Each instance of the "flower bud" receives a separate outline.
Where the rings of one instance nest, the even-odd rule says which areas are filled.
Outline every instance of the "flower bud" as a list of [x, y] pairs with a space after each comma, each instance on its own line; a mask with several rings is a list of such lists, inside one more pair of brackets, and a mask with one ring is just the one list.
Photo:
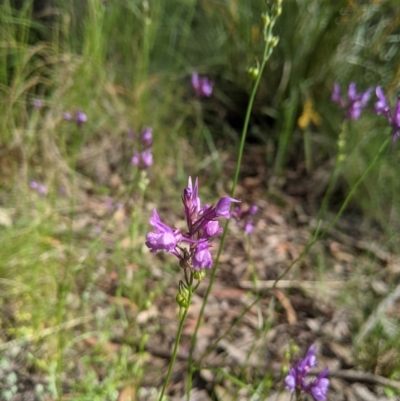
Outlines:
[[264, 24], [265, 28], [266, 27], [270, 24], [271, 20], [270, 16], [266, 13], [263, 13], [262, 16], [262, 20]]
[[188, 300], [185, 298], [179, 293], [178, 293], [176, 297], [176, 301], [179, 306], [183, 308], [188, 308]]
[[196, 280], [201, 281], [204, 277], [205, 279], [206, 273], [204, 269], [203, 269], [199, 270], [195, 270], [193, 273], [193, 276]]
[[279, 37], [275, 36], [273, 36], [269, 38], [268, 42], [269, 46], [273, 48], [276, 47], [279, 41]]
[[250, 67], [247, 69], [247, 73], [254, 79], [256, 79], [258, 77], [259, 73], [259, 69], [256, 67]]

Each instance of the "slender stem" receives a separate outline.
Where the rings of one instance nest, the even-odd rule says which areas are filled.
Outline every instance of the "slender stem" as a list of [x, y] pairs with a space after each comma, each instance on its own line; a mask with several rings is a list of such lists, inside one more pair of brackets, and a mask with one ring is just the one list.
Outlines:
[[190, 305], [193, 292], [191, 285], [187, 288], [189, 289], [188, 302], [187, 307], [183, 308], [184, 312], [181, 314], [180, 312], [180, 319], [179, 326], [177, 334], [175, 341], [174, 347], [167, 374], [162, 388], [161, 393], [158, 399], [160, 401], [162, 401], [166, 390], [167, 384], [168, 384], [176, 358], [179, 344], [183, 329], [184, 324]]
[[[197, 320], [195, 329], [191, 339], [188, 362], [187, 396], [187, 400], [189, 401], [192, 384], [193, 364], [193, 355], [196, 344], [198, 332], [202, 318], [204, 314], [205, 307], [213, 285], [219, 265], [219, 261], [225, 241], [229, 222], [229, 218], [225, 224], [223, 233], [219, 247], [215, 263], [211, 274], [210, 279], [202, 304]], [[242, 159], [251, 113], [256, 95], [265, 66], [272, 52], [271, 44], [266, 40], [263, 59], [250, 96], [242, 132], [234, 178], [231, 193], [231, 197], [234, 197], [235, 191], [239, 176]], [[272, 32], [272, 23], [268, 29]]]

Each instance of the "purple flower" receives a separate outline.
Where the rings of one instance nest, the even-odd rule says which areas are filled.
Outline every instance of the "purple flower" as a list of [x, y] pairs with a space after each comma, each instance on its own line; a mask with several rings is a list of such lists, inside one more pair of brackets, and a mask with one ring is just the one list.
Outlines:
[[76, 123], [79, 128], [87, 121], [87, 117], [85, 113], [80, 109], [78, 109], [75, 113], [74, 117], [72, 117], [71, 113], [67, 112], [64, 112], [63, 115], [64, 120], [69, 121], [75, 120]]
[[244, 233], [248, 235], [252, 233], [254, 229], [253, 222], [253, 221], [249, 216], [256, 214], [259, 208], [255, 205], [251, 205], [248, 209], [244, 209], [240, 206], [238, 206], [234, 207], [232, 214], [232, 219], [233, 217], [237, 224], [242, 230], [243, 228]]
[[34, 98], [33, 103], [34, 108], [39, 110], [40, 109], [43, 107], [43, 102], [39, 99], [35, 99]]
[[151, 252], [155, 253], [160, 250], [165, 250], [166, 252], [176, 254], [175, 248], [177, 244], [181, 237], [179, 230], [175, 230], [171, 229], [167, 224], [162, 223], [156, 210], [154, 208], [152, 218], [150, 219], [150, 223], [156, 230], [155, 232], [151, 232], [147, 234], [146, 239], [146, 246], [150, 248]]
[[47, 194], [47, 190], [46, 186], [37, 182], [33, 180], [30, 183], [30, 188], [36, 190], [39, 194], [43, 196]]
[[[131, 163], [136, 166], [141, 170], [145, 170], [150, 167], [153, 163], [153, 157], [151, 148], [153, 141], [152, 132], [152, 128], [148, 127], [143, 132], [141, 136], [141, 143], [138, 144], [139, 150], [136, 149], [131, 159]], [[129, 127], [129, 135], [135, 140], [135, 134], [133, 130]]]
[[233, 202], [237, 203], [241, 201], [228, 197], [222, 197], [218, 202], [215, 207], [215, 217], [223, 217], [229, 219], [230, 217], [230, 204]]
[[64, 120], [69, 121], [73, 120], [72, 119], [72, 115], [68, 112], [64, 112], [63, 115]]
[[140, 155], [138, 151], [134, 151], [134, 154], [131, 159], [131, 164], [134, 164], [132, 165], [138, 166], [140, 161]]
[[140, 169], [144, 170], [151, 166], [153, 163], [153, 157], [151, 151], [151, 149], [147, 149], [140, 153], [137, 151], [134, 152], [134, 154], [131, 159], [131, 164], [132, 164], [139, 167]]
[[142, 142], [145, 148], [147, 148], [151, 147], [153, 142], [152, 133], [152, 128], [149, 127], [145, 129], [142, 134]]
[[87, 121], [87, 117], [85, 113], [80, 109], [79, 108], [76, 112], [75, 117], [78, 127], [80, 127]]
[[396, 106], [394, 109], [392, 114], [389, 107], [385, 96], [381, 87], [379, 85], [376, 89], [376, 93], [378, 100], [374, 106], [376, 114], [380, 115], [384, 115], [388, 121], [392, 129], [392, 143], [391, 147], [392, 149], [397, 140], [400, 136], [400, 95], [398, 98]]
[[198, 73], [197, 72], [193, 72], [191, 81], [197, 97], [201, 98], [202, 97], [210, 97], [212, 93], [213, 89], [214, 83], [211, 81], [206, 77], [199, 77]]
[[245, 222], [243, 229], [245, 233], [245, 234], [249, 235], [250, 234], [254, 231], [254, 228], [253, 223], [251, 219], [250, 219]]
[[313, 396], [316, 400], [322, 400], [322, 401], [326, 400], [326, 395], [328, 390], [329, 384], [329, 379], [327, 378], [326, 377], [328, 373], [329, 369], [325, 368], [318, 376], [317, 378], [310, 383], [310, 391]]
[[359, 118], [361, 114], [362, 110], [367, 104], [370, 98], [373, 88], [369, 88], [363, 92], [357, 93], [355, 83], [350, 83], [349, 88], [348, 86], [347, 101], [341, 97], [340, 88], [339, 84], [335, 83], [332, 95], [331, 100], [339, 105], [345, 112], [345, 119], [350, 119], [355, 120]]
[[219, 226], [219, 222], [217, 221], [210, 221], [206, 224], [205, 229], [205, 231], [206, 237], [210, 237], [218, 235], [222, 233], [223, 229]]
[[193, 269], [198, 269], [211, 268], [213, 263], [211, 255], [209, 251], [209, 244], [206, 242], [202, 242], [197, 245], [193, 254], [192, 259], [193, 265]]
[[143, 151], [141, 155], [142, 165], [144, 169], [150, 167], [153, 163], [153, 157], [151, 151], [151, 149], [146, 149], [148, 150]]
[[329, 369], [325, 368], [316, 378], [309, 378], [308, 375], [310, 370], [317, 365], [316, 355], [315, 357], [316, 348], [313, 344], [307, 352], [306, 356], [295, 363], [290, 367], [289, 372], [285, 379], [285, 385], [288, 390], [292, 392], [311, 394], [316, 401], [325, 401], [329, 385], [329, 380], [327, 377]]
[[206, 205], [202, 206], [198, 195], [198, 181], [196, 178], [194, 186], [189, 176], [188, 187], [184, 189], [182, 198], [187, 226], [187, 231], [181, 231], [170, 227], [161, 222], [155, 209], [149, 223], [157, 230], [147, 234], [147, 238], [146, 245], [150, 248], [151, 252], [155, 252], [159, 250], [164, 250], [175, 255], [178, 259], [181, 267], [196, 270], [201, 270], [207, 268], [211, 268], [213, 264], [212, 258], [209, 250], [211, 241], [223, 231], [216, 219], [219, 217], [229, 218], [230, 202], [240, 202], [234, 198], [225, 197], [219, 200], [215, 206]]

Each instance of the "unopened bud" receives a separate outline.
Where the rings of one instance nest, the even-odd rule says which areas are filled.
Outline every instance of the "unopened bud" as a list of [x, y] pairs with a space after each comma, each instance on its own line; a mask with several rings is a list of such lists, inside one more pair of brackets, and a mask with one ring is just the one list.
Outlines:
[[270, 37], [270, 38], [268, 42], [269, 46], [273, 48], [276, 47], [279, 41], [279, 37], [275, 36], [274, 36]]
[[188, 308], [188, 301], [182, 294], [178, 293], [176, 297], [176, 301], [179, 306], [183, 308]]
[[188, 298], [189, 294], [189, 291], [185, 284], [180, 279], [179, 284], [179, 294], [181, 294], [183, 298]]
[[199, 270], [195, 270], [193, 273], [193, 276], [196, 280], [201, 281], [204, 277], [205, 279], [206, 273], [204, 269], [203, 269]]
[[271, 19], [269, 15], [267, 13], [263, 13], [261, 17], [262, 17], [262, 20], [265, 27], [269, 25], [271, 23]]
[[259, 73], [259, 68], [255, 67], [250, 67], [247, 69], [247, 73], [253, 78], [256, 79], [258, 77]]

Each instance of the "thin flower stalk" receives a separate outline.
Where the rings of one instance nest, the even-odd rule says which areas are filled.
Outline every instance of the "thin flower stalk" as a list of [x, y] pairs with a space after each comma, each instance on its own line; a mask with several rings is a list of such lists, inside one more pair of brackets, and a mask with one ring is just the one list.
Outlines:
[[[263, 56], [261, 64], [257, 71], [258, 74], [254, 75], [255, 80], [248, 104], [243, 127], [241, 137], [234, 178], [231, 192], [231, 196], [234, 197], [239, 175], [251, 113], [253, 108], [254, 102], [266, 64], [270, 57], [274, 48], [278, 45], [279, 38], [273, 35], [273, 28], [278, 18], [282, 12], [282, 0], [275, 0], [271, 7], [271, 12], [262, 14], [263, 26], [263, 34], [265, 43]], [[212, 270], [210, 279], [197, 320], [195, 329], [191, 339], [191, 343], [189, 352], [187, 385], [186, 390], [186, 395], [187, 401], [190, 401], [190, 394], [192, 386], [193, 364], [193, 355], [197, 340], [197, 336], [204, 313], [205, 308], [215, 279], [220, 257], [224, 246], [229, 220], [227, 220], [225, 224], [213, 271]]]
[[[172, 255], [177, 258], [180, 266], [184, 272], [184, 281], [180, 280], [176, 300], [180, 308], [180, 323], [174, 346], [173, 354], [159, 399], [161, 401], [165, 393], [166, 387], [169, 380], [176, 357], [177, 350], [181, 336], [183, 324], [191, 302], [192, 296], [205, 276], [205, 269], [213, 268], [213, 261], [210, 251], [211, 243], [215, 237], [222, 232], [218, 219], [223, 218], [230, 219], [230, 204], [240, 202], [232, 197], [223, 197], [214, 205], [201, 204], [198, 191], [198, 178], [193, 185], [191, 177], [188, 178], [188, 186], [184, 189], [182, 197], [183, 207], [187, 227], [183, 230], [178, 229], [163, 222], [154, 208], [150, 223], [153, 228], [146, 236], [146, 245], [152, 253], [163, 251]], [[193, 284], [196, 279], [198, 284]]]

